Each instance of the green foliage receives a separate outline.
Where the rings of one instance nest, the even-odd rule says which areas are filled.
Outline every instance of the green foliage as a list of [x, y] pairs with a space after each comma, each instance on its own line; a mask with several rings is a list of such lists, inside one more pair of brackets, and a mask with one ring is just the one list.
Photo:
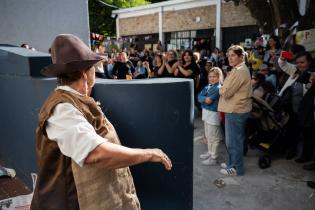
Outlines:
[[[113, 9], [114, 11], [114, 8], [107, 6], [102, 4], [96, 0], [90, 0], [88, 1], [89, 7], [89, 15], [90, 31], [98, 33], [103, 34], [106, 36], [115, 36], [116, 26], [115, 19], [110, 17]], [[100, 0], [108, 4], [116, 6], [120, 8], [126, 8], [148, 4], [151, 2], [144, 0]]]

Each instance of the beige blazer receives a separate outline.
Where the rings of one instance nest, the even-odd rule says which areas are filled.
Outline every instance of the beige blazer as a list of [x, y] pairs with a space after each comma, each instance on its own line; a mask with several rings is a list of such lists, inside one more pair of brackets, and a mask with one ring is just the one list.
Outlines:
[[218, 108], [219, 111], [229, 113], [243, 113], [250, 112], [252, 108], [252, 99], [251, 101], [252, 91], [251, 78], [249, 70], [245, 64], [246, 63], [242, 63], [237, 66], [233, 68], [225, 80], [220, 90], [220, 96]]

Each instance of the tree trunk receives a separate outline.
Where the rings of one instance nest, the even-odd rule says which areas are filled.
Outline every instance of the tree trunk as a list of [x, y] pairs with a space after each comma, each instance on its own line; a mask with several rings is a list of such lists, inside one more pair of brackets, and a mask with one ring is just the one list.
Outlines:
[[[297, 1], [295, 0], [268, 0], [270, 1], [264, 0], [232, 0], [236, 5], [242, 3], [246, 5], [250, 11], [252, 16], [256, 19], [259, 25], [265, 33], [273, 33], [275, 28], [279, 28], [280, 24], [285, 24], [289, 27], [296, 21], [299, 19], [300, 15], [299, 16]], [[306, 13], [314, 16], [314, 11], [311, 13]], [[315, 22], [314, 18], [312, 19], [308, 19], [308, 22], [313, 20]], [[307, 22], [306, 17], [304, 22]], [[310, 3], [313, 5], [315, 3]], [[226, 0], [227, 1], [232, 1], [230, 0]]]
[[[282, 20], [280, 10], [279, 6], [280, 8], [279, 1], [281, 0], [270, 0], [271, 7], [272, 9], [271, 13], [272, 13], [273, 20], [272, 23], [273, 21], [273, 26], [274, 26], [278, 27], [282, 24]], [[274, 28], [276, 27], [272, 27]]]
[[268, 33], [272, 33], [273, 29], [272, 16], [271, 8], [267, 1], [268, 0], [246, 0], [248, 1], [244, 1], [245, 6], [249, 9], [253, 18], [257, 20], [258, 24], [263, 31], [263, 32]]
[[281, 26], [279, 25], [285, 24], [289, 27], [293, 24], [298, 20], [300, 15], [299, 16], [297, 1], [295, 0], [270, 0], [271, 5], [273, 10], [272, 11], [274, 19], [274, 23], [273, 24], [274, 28], [277, 28]]

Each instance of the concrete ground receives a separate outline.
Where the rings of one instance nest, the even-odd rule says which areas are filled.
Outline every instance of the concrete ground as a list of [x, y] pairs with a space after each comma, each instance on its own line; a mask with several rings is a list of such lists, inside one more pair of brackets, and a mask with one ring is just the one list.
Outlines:
[[[226, 210], [230, 209], [245, 210], [315, 210], [315, 190], [307, 187], [305, 181], [310, 180], [315, 180], [315, 171], [309, 172], [302, 169], [302, 165], [296, 163], [292, 160], [278, 159], [272, 160], [272, 164], [270, 168], [262, 170], [258, 166], [258, 157], [261, 152], [250, 149], [245, 159], [246, 175], [237, 177], [227, 177], [219, 173], [220, 166], [206, 166], [202, 165], [199, 155], [205, 152], [207, 147], [202, 141], [203, 137], [203, 123], [200, 117], [195, 120], [194, 141], [194, 210]], [[220, 144], [220, 152], [219, 163], [224, 162], [226, 154], [226, 150], [223, 144]], [[215, 179], [223, 178], [226, 185], [219, 189], [214, 183]]]

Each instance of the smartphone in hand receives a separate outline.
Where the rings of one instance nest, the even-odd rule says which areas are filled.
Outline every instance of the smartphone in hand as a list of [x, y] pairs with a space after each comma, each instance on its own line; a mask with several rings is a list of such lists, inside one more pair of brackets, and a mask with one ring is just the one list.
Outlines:
[[293, 60], [293, 54], [290, 52], [286, 51], [282, 51], [280, 55], [280, 58], [287, 60]]

